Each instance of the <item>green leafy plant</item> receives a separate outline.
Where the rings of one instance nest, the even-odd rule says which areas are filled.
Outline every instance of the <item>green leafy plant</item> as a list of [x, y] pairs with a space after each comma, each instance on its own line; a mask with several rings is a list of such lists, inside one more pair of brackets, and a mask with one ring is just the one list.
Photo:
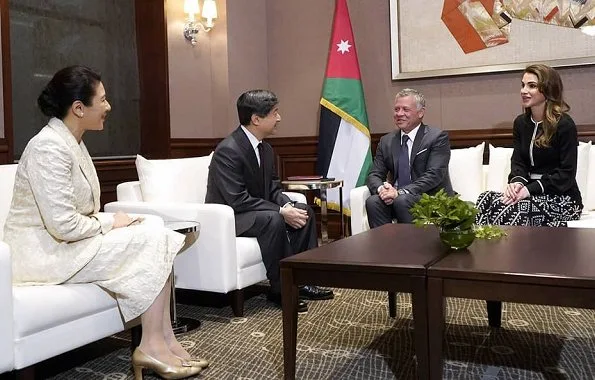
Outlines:
[[499, 238], [507, 234], [498, 226], [480, 226], [474, 225], [476, 215], [478, 211], [475, 207], [473, 203], [461, 200], [458, 195], [450, 196], [442, 189], [433, 196], [424, 193], [421, 198], [410, 210], [411, 213], [414, 218], [413, 222], [418, 226], [435, 225], [440, 231], [457, 230], [463, 231], [473, 229], [476, 238], [485, 239], [492, 239]]
[[474, 225], [474, 231], [476, 238], [481, 239], [486, 239], [488, 240], [493, 239], [497, 239], [507, 235], [500, 227], [493, 225]]
[[450, 196], [442, 189], [439, 192], [432, 196], [424, 193], [421, 198], [410, 210], [411, 213], [414, 218], [413, 222], [418, 226], [423, 226], [432, 224], [443, 230], [447, 230], [457, 228], [461, 230], [467, 230], [472, 228], [478, 211], [471, 202], [467, 202], [460, 199], [458, 195]]

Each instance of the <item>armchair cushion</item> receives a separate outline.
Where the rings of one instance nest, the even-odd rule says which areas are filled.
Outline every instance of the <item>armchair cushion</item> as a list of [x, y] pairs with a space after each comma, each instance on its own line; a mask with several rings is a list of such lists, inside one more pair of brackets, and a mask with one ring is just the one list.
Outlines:
[[452, 149], [449, 165], [449, 173], [453, 190], [460, 194], [460, 198], [466, 201], [475, 202], [483, 189], [483, 154], [485, 142], [474, 147], [458, 149]]
[[204, 203], [206, 194], [206, 186], [209, 167], [213, 152], [210, 155], [202, 157], [156, 160], [148, 160], [137, 154], [136, 164], [143, 200], [149, 202], [181, 202]]
[[14, 334], [17, 339], [47, 330], [53, 327], [97, 313], [116, 308], [115, 298], [97, 285], [88, 286], [88, 284], [68, 284], [64, 285], [30, 286], [14, 287], [13, 291], [14, 311]]
[[486, 190], [493, 191], [502, 191], [508, 182], [508, 177], [511, 167], [511, 159], [514, 148], [496, 147], [490, 144], [489, 147], [489, 160], [487, 176]]
[[577, 168], [576, 179], [583, 201], [584, 209], [588, 210], [586, 203], [588, 196], [588, 188], [592, 189], [591, 192], [595, 191], [595, 187], [589, 187], [588, 184], [589, 167], [591, 168], [591, 171], [595, 170], [595, 166], [589, 166], [590, 153], [594, 149], [591, 149], [592, 142], [590, 141], [587, 143], [583, 142], [579, 142], [577, 154]]

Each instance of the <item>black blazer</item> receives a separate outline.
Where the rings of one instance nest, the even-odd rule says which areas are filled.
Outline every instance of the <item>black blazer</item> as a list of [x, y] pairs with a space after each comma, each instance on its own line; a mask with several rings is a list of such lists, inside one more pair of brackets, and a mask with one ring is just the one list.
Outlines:
[[[573, 120], [569, 115], [564, 113], [557, 125], [549, 147], [540, 147], [534, 146], [530, 153], [530, 147], [535, 125], [532, 121], [530, 115], [522, 114], [515, 119], [513, 129], [513, 152], [511, 160], [511, 171], [509, 175], [509, 183], [519, 182], [526, 186], [531, 195], [548, 194], [567, 195], [577, 202], [582, 204], [582, 199], [576, 180], [578, 135], [576, 126]], [[542, 174], [541, 179], [531, 179], [530, 174]], [[542, 126], [540, 123], [535, 134], [541, 133]], [[531, 161], [531, 153], [533, 157], [533, 165]]]
[[247, 230], [254, 224], [256, 211], [279, 211], [279, 208], [291, 200], [282, 193], [282, 187], [274, 166], [274, 155], [272, 147], [267, 142], [263, 141], [263, 158], [264, 178], [261, 176], [256, 154], [248, 138], [239, 126], [234, 132], [219, 143], [213, 155], [209, 170], [205, 203], [216, 203], [230, 206], [234, 211], [235, 215], [236, 235], [240, 235]]
[[[408, 191], [413, 194], [419, 195], [426, 193], [432, 195], [443, 188], [450, 195], [454, 194], [448, 172], [450, 156], [450, 145], [447, 133], [441, 130], [421, 123], [412, 146], [410, 162], [412, 182], [408, 185], [400, 188]], [[371, 194], [377, 194], [378, 187], [387, 181], [394, 185], [398, 166], [398, 159], [401, 147], [401, 131], [397, 130], [383, 136], [379, 142], [371, 171], [367, 179], [367, 185]]]

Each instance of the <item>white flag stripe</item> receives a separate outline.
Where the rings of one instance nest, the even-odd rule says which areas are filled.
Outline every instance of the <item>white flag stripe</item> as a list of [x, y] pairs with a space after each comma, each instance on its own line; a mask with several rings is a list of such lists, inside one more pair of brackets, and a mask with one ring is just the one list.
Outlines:
[[[344, 208], [350, 209], [349, 196], [351, 190], [355, 187], [366, 158], [370, 148], [370, 141], [368, 137], [351, 124], [343, 119], [341, 119], [330, 162], [327, 177], [344, 181], [343, 190], [343, 204]], [[339, 189], [332, 189], [327, 192], [327, 202], [339, 204]]]

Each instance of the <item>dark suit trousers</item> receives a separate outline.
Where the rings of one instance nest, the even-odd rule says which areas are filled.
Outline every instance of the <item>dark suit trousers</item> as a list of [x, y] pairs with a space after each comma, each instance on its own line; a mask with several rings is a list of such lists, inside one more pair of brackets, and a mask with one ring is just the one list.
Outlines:
[[371, 228], [378, 227], [392, 222], [392, 219], [396, 219], [398, 223], [412, 223], [412, 216], [409, 210], [421, 197], [420, 195], [406, 194], [397, 196], [391, 205], [386, 205], [378, 195], [371, 195], [366, 201], [366, 209], [368, 218], [368, 222]]
[[305, 226], [299, 229], [295, 229], [286, 224], [281, 214], [276, 211], [255, 211], [256, 216], [254, 224], [247, 230], [239, 236], [244, 237], [256, 237], [260, 248], [263, 260], [271, 286], [271, 292], [280, 293], [280, 274], [279, 263], [281, 259], [306, 250], [317, 247], [317, 236], [315, 216], [313, 210], [308, 206], [304, 204], [296, 204], [297, 207], [308, 211], [308, 220]]

